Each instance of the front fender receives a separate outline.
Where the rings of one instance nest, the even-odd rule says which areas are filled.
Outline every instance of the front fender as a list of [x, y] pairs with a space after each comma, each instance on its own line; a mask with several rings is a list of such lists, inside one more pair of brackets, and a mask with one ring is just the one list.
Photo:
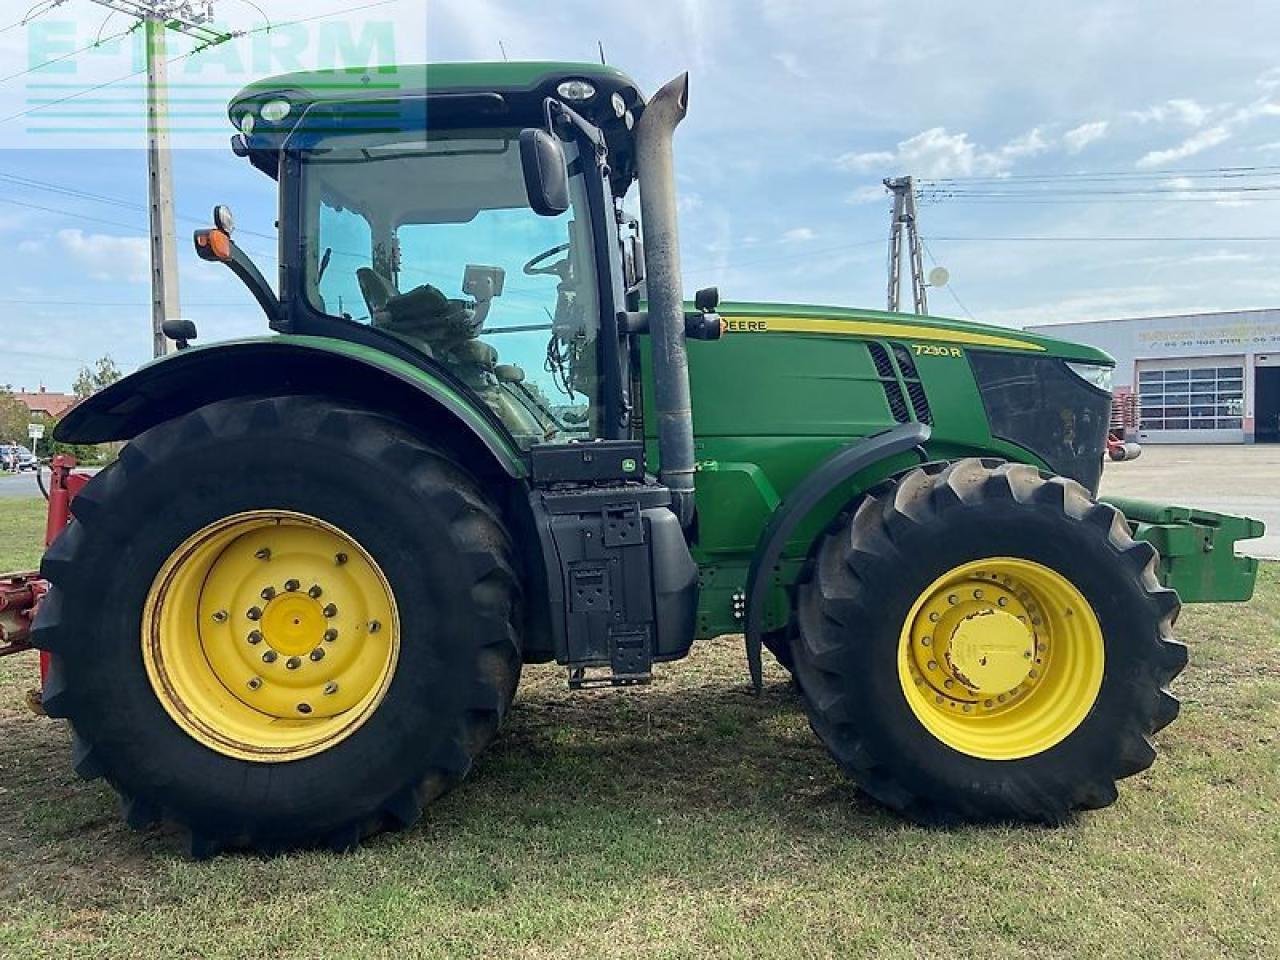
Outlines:
[[186, 350], [151, 363], [80, 404], [64, 417], [54, 430], [54, 440], [73, 445], [129, 440], [153, 426], [212, 403], [241, 396], [319, 394], [395, 415], [431, 434], [451, 430], [455, 440], [473, 448], [511, 478], [522, 478], [528, 471], [517, 447], [495, 416], [448, 379], [447, 373], [433, 371], [375, 349], [346, 341], [318, 337], [282, 336], [228, 342]]

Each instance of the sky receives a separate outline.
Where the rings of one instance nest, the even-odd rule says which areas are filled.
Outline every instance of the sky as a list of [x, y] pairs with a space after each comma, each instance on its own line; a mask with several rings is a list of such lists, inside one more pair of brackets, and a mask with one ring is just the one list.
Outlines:
[[[186, 38], [170, 39], [183, 315], [197, 321], [203, 342], [266, 333], [266, 323], [250, 297], [225, 269], [196, 260], [187, 239], [218, 202], [233, 206], [246, 247], [273, 276], [275, 184], [229, 152], [225, 103], [243, 84], [291, 69], [447, 60], [598, 59], [600, 49], [649, 93], [683, 69], [691, 72], [691, 111], [676, 140], [686, 290], [715, 284], [727, 298], [884, 308], [889, 208], [881, 178], [908, 174], [924, 180], [919, 215], [930, 266], [945, 265], [952, 283], [930, 291], [932, 313], [1010, 326], [1280, 305], [1280, 207], [1280, 3], [1074, 0], [1071, 4], [996, 0], [649, 0], [641, 4], [479, 0], [216, 0], [217, 22], [246, 36], [193, 56]], [[22, 25], [30, 0], [3, 0], [0, 11], [0, 329], [0, 385], [67, 390], [80, 367], [108, 354], [126, 371], [148, 360], [150, 346], [144, 106], [137, 35], [112, 39], [129, 25], [90, 0], [42, 0]]]

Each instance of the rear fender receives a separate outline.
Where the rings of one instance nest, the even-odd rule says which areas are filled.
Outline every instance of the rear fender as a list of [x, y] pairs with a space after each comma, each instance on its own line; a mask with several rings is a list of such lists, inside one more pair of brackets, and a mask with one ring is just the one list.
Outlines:
[[129, 440], [150, 428], [212, 403], [241, 396], [320, 394], [390, 413], [423, 430], [424, 437], [441, 436], [480, 474], [499, 473], [516, 479], [526, 476], [526, 466], [511, 436], [489, 410], [466, 396], [443, 372], [434, 372], [389, 354], [359, 344], [327, 338], [282, 336], [225, 343], [189, 349], [148, 365], [77, 406], [60, 421], [53, 435], [61, 443], [86, 444]]

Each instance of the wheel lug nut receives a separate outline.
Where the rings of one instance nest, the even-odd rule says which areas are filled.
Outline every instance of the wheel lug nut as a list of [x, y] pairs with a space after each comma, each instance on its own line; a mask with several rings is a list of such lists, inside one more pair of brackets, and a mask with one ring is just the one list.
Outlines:
[[262, 658], [263, 662], [270, 664], [275, 662], [278, 658], [278, 653], [274, 650], [268, 649], [263, 653]]
[[313, 662], [317, 662], [323, 659], [325, 655], [324, 649], [319, 647], [310, 652], [310, 658]]
[[261, 619], [262, 613], [261, 609], [255, 606], [249, 609], [246, 614], [247, 618], [252, 621], [257, 621]]
[[331, 643], [337, 640], [338, 636], [338, 631], [335, 629], [329, 629], [325, 631], [323, 638], [326, 643]]
[[320, 597], [323, 593], [322, 588], [318, 585], [313, 585], [308, 589], [308, 594], [311, 598], [316, 599]]
[[250, 644], [255, 645], [262, 643], [264, 638], [262, 632], [255, 630], [250, 632], [247, 639]]
[[260, 596], [265, 601], [269, 601], [276, 596], [276, 592], [275, 588], [271, 586], [266, 586], [261, 592]]
[[955, 594], [951, 594], [947, 597], [949, 605], [954, 605], [958, 603], [958, 598]]
[[950, 679], [946, 679], [944, 682], [944, 689], [952, 689], [954, 686], [954, 682]]
[[369, 623], [368, 628], [370, 633], [374, 634], [378, 633], [381, 629], [381, 625], [379, 621], [374, 620]]
[[309, 704], [305, 703], [299, 703], [297, 707], [298, 712], [304, 714], [308, 714], [312, 712], [312, 708]]
[[937, 661], [931, 660], [928, 664], [928, 669], [933, 670], [937, 670], [938, 666]]
[[939, 621], [940, 616], [937, 612], [932, 612], [929, 616], [930, 621], [935, 623]]
[[229, 616], [227, 610], [218, 610], [212, 614], [212, 619], [214, 622], [219, 624], [227, 622]]
[[255, 552], [255, 558], [262, 561], [266, 561], [270, 559], [271, 555], [270, 549], [264, 547]]
[[300, 589], [300, 584], [298, 580], [294, 579], [285, 581], [284, 588], [287, 592], [295, 592]]
[[973, 597], [976, 599], [983, 599], [983, 591], [980, 589], [975, 589], [973, 592]]
[[322, 610], [324, 617], [331, 619], [337, 616], [338, 611], [334, 604], [328, 604]]
[[345, 553], [338, 553], [335, 557], [335, 563], [340, 566], [345, 565], [348, 561], [348, 555]]
[[255, 676], [248, 681], [248, 688], [253, 691], [260, 689], [263, 683], [261, 678]]
[[932, 638], [928, 636], [924, 636], [920, 641], [922, 645], [927, 647], [931, 645]]
[[292, 656], [286, 662], [286, 668], [290, 670], [295, 670], [299, 668], [302, 662], [300, 658], [296, 656]]
[[323, 691], [325, 695], [333, 695], [337, 693], [339, 688], [337, 682], [331, 681], [326, 684]]
[[999, 597], [997, 601], [998, 606], [1003, 607], [1007, 606], [1009, 600], [1005, 597]]

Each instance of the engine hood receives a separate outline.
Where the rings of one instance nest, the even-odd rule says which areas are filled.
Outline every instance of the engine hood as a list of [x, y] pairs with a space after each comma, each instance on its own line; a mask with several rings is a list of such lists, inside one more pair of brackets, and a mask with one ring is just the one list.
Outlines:
[[1017, 329], [946, 318], [827, 306], [779, 303], [739, 302], [722, 304], [719, 311], [727, 323], [728, 333], [779, 333], [833, 337], [844, 336], [895, 339], [962, 348], [969, 347], [1030, 353], [1077, 362], [1114, 366], [1114, 359], [1105, 352], [1089, 346], [1056, 339]]

